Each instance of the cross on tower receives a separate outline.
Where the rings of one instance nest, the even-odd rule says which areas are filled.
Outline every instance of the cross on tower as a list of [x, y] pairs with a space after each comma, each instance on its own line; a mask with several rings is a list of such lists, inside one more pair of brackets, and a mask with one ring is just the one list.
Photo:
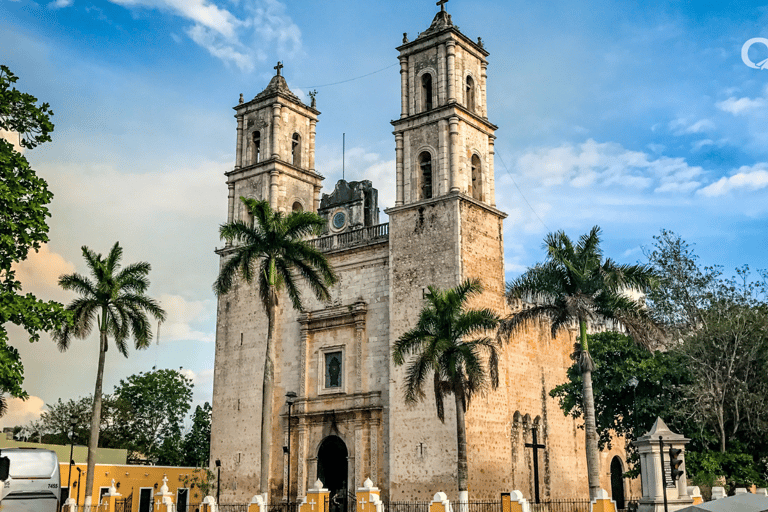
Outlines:
[[[277, 76], [280, 76], [281, 74], [281, 69], [284, 67], [281, 61], [278, 61], [277, 65], [273, 68], [277, 71]], [[446, 1], [448, 0], [443, 0]]]
[[532, 434], [532, 443], [525, 443], [525, 448], [533, 448], [533, 458], [534, 480], [535, 503], [540, 503], [539, 488], [539, 478], [538, 455], [539, 448], [540, 449], [546, 448], [544, 444], [539, 444], [537, 440], [537, 427], [534, 426], [531, 430]]
[[450, 0], [440, 0], [435, 4], [441, 7], [441, 12], [445, 12], [445, 8], [444, 4], [448, 2]]

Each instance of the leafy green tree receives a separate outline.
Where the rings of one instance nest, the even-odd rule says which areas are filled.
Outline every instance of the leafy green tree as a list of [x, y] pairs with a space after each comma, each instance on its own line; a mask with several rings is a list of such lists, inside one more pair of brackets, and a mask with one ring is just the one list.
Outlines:
[[[650, 429], [657, 417], [662, 417], [673, 430], [684, 433], [693, 440], [695, 446], [702, 446], [702, 434], [689, 417], [685, 391], [693, 382], [687, 359], [680, 351], [650, 351], [638, 345], [627, 335], [612, 331], [590, 335], [590, 353], [596, 367], [592, 375], [596, 425], [599, 449], [610, 448], [612, 440], [619, 435], [630, 441], [644, 434]], [[583, 416], [583, 383], [578, 361], [567, 370], [568, 381], [550, 390], [550, 396], [557, 399], [565, 414], [578, 418]], [[630, 443], [627, 447], [632, 476], [639, 474], [638, 459], [633, 447]], [[634, 377], [638, 382], [636, 388], [632, 388], [629, 382]]]
[[[37, 175], [27, 160], [11, 143], [0, 136], [0, 367], [0, 417], [7, 411], [7, 405], [2, 392], [21, 399], [27, 396], [21, 387], [23, 380], [23, 367], [17, 351], [7, 345], [8, 338], [5, 324], [10, 323], [23, 327], [28, 333], [30, 342], [38, 341], [41, 332], [61, 327], [69, 319], [62, 305], [53, 301], [41, 301], [30, 293], [22, 294], [22, 286], [16, 277], [15, 265], [25, 260], [31, 250], [38, 251], [48, 240], [47, 218], [51, 215], [47, 207], [53, 195], [48, 189], [46, 181]], [[19, 79], [5, 66], [0, 64], [0, 132], [5, 131], [12, 137], [18, 137], [20, 147], [30, 149], [50, 140], [54, 126], [50, 119], [53, 114], [48, 103], [38, 105], [35, 97], [11, 86]]]
[[192, 424], [184, 439], [184, 454], [185, 458], [183, 464], [187, 466], [195, 466], [200, 467], [207, 466], [210, 456], [211, 419], [212, 409], [211, 405], [206, 401], [203, 406], [197, 406], [192, 416]]
[[330, 297], [328, 287], [336, 283], [337, 277], [324, 255], [306, 241], [308, 236], [321, 233], [327, 222], [316, 214], [309, 212], [293, 212], [287, 215], [271, 209], [269, 202], [240, 198], [254, 219], [253, 225], [239, 220], [220, 226], [220, 237], [233, 246], [225, 251], [225, 259], [213, 288], [217, 295], [224, 295], [232, 289], [239, 278], [250, 284], [255, 278], [258, 283], [259, 295], [266, 312], [268, 322], [262, 391], [261, 448], [261, 464], [260, 493], [269, 492], [270, 453], [273, 415], [272, 411], [274, 388], [274, 359], [275, 317], [279, 294], [282, 290], [286, 291], [295, 309], [302, 310], [302, 300], [296, 275], [303, 279], [318, 299], [327, 301]]
[[[45, 441], [54, 444], [67, 444], [71, 442], [73, 433], [72, 424], [74, 419], [74, 444], [83, 445], [87, 444], [89, 435], [93, 403], [92, 396], [75, 399], [70, 399], [65, 402], [60, 398], [54, 404], [46, 404], [47, 410], [42, 413], [40, 418], [43, 428]], [[103, 426], [108, 417], [103, 407], [101, 417]], [[104, 396], [103, 404], [109, 402], [108, 396]]]
[[153, 368], [152, 371], [135, 374], [120, 382], [115, 388], [114, 395], [125, 413], [125, 418], [122, 422], [126, 442], [125, 447], [129, 449], [131, 458], [142, 456], [153, 463], [165, 465], [176, 465], [182, 462], [181, 452], [183, 441], [182, 431], [185, 417], [191, 406], [193, 384], [191, 380], [178, 370]]
[[124, 251], [116, 242], [105, 258], [83, 245], [82, 252], [94, 280], [76, 273], [61, 276], [58, 283], [63, 289], [77, 292], [80, 296], [72, 301], [65, 309], [73, 316], [73, 322], [54, 332], [54, 338], [60, 351], [67, 351], [73, 337], [83, 339], [91, 333], [95, 318], [99, 333], [99, 356], [92, 412], [90, 435], [88, 447], [88, 459], [85, 496], [91, 497], [93, 489], [93, 479], [95, 464], [95, 452], [99, 444], [100, 421], [105, 358], [108, 347], [108, 336], [112, 337], [119, 352], [128, 357], [128, 341], [133, 337], [136, 349], [147, 349], [153, 337], [147, 313], [160, 320], [165, 320], [165, 312], [155, 300], [145, 295], [149, 285], [148, 274], [151, 268], [150, 263], [142, 262], [131, 264], [121, 269], [120, 261]]
[[491, 338], [482, 334], [497, 327], [500, 319], [491, 309], [467, 309], [466, 304], [469, 299], [483, 291], [479, 279], [466, 280], [454, 288], [443, 290], [430, 286], [426, 295], [426, 305], [421, 311], [416, 326], [401, 336], [395, 343], [393, 349], [393, 359], [396, 366], [405, 365], [407, 356], [414, 356], [408, 363], [404, 388], [406, 402], [413, 404], [425, 398], [424, 385], [429, 376], [433, 376], [435, 398], [438, 418], [444, 423], [444, 396], [453, 394], [455, 403], [458, 453], [457, 476], [460, 502], [467, 503], [468, 471], [465, 413], [473, 396], [484, 391], [489, 387], [496, 389], [499, 383], [498, 366], [498, 351], [501, 346], [500, 338]]
[[[599, 456], [595, 417], [595, 406], [591, 376], [595, 366], [590, 355], [587, 333], [590, 323], [604, 321], [618, 322], [625, 327], [636, 341], [650, 344], [657, 329], [641, 303], [630, 298], [626, 293], [631, 291], [646, 292], [655, 282], [655, 276], [651, 268], [644, 265], [620, 265], [609, 259], [603, 260], [600, 244], [600, 228], [596, 226], [574, 244], [563, 231], [547, 234], [544, 244], [548, 260], [531, 268], [507, 285], [507, 300], [516, 311], [503, 321], [499, 334], [506, 336], [542, 319], [550, 321], [552, 337], [577, 321], [580, 329], [578, 361], [582, 377], [583, 411], [585, 427], [586, 449], [590, 497], [594, 498], [599, 490]], [[517, 307], [520, 300], [530, 301], [530, 305], [523, 308]]]

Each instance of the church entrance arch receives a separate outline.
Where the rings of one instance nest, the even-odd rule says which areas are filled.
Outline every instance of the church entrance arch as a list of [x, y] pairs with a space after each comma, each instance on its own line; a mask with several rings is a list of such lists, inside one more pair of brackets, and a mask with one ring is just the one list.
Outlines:
[[625, 508], [625, 503], [623, 469], [622, 461], [618, 456], [614, 456], [611, 462], [610, 468], [611, 480], [611, 494], [612, 498], [616, 503], [616, 507], [621, 510]]
[[317, 463], [317, 477], [329, 491], [329, 512], [346, 512], [346, 508], [348, 487], [347, 483], [348, 467], [348, 450], [343, 440], [339, 436], [332, 435], [327, 437], [322, 441], [318, 450]]

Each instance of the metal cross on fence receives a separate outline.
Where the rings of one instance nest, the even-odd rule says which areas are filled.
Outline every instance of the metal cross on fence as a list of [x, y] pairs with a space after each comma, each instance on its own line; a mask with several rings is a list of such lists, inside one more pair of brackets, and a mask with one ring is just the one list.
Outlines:
[[525, 443], [525, 448], [532, 448], [533, 452], [534, 489], [535, 503], [540, 503], [539, 484], [538, 450], [546, 448], [544, 444], [539, 444], [537, 438], [537, 427], [531, 428], [532, 434], [532, 443]]

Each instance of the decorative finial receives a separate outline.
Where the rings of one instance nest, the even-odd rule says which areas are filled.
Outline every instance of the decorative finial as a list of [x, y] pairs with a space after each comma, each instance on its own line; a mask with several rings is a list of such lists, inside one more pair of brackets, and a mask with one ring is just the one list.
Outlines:
[[244, 97], [243, 93], [240, 93], [239, 98], [239, 104], [243, 104], [244, 102]]
[[408, 37], [406, 32], [403, 33], [403, 38], [402, 42], [405, 43], [409, 42], [408, 41]]
[[445, 5], [443, 5], [449, 1], [450, 0], [440, 0], [435, 4], [441, 7], [441, 12], [445, 12]]
[[281, 69], [284, 67], [281, 61], [278, 61], [277, 65], [274, 68], [276, 71], [277, 76], [281, 76]]
[[316, 98], [317, 92], [318, 91], [314, 90], [308, 93], [311, 99], [311, 108], [316, 108]]
[[478, 46], [481, 48], [483, 48], [484, 47], [483, 42], [481, 37], [478, 37], [477, 42]]

